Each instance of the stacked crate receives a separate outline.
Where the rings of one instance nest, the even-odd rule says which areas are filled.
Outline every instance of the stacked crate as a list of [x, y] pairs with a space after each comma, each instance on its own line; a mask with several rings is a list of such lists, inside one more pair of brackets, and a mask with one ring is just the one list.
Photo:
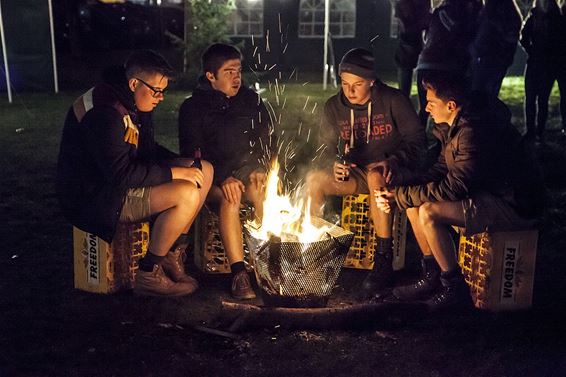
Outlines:
[[74, 285], [76, 289], [98, 293], [112, 293], [120, 290], [133, 288], [134, 276], [138, 266], [138, 260], [145, 255], [148, 249], [149, 239], [149, 222], [129, 224], [119, 224], [111, 245], [92, 234], [73, 227], [74, 261]]
[[[206, 273], [231, 273], [230, 265], [219, 234], [219, 220], [217, 215], [204, 206], [200, 212], [193, 227], [194, 231], [194, 261], [197, 268]], [[240, 221], [244, 224], [252, 210], [246, 207], [240, 211]], [[244, 242], [244, 261], [249, 270], [249, 250]]]
[[485, 232], [466, 237], [461, 234], [459, 244], [459, 263], [470, 289], [473, 300], [476, 307], [495, 311], [504, 310], [516, 310], [530, 308], [532, 301], [538, 231], [533, 230], [529, 231], [503, 232]]
[[[357, 194], [344, 196], [342, 204], [341, 225], [344, 229], [348, 230], [354, 233], [354, 238], [344, 264], [345, 267], [361, 269], [372, 269], [375, 250], [375, 236], [374, 227], [369, 214], [369, 195], [365, 194]], [[406, 231], [407, 219], [406, 212], [395, 209], [393, 225], [393, 269], [398, 270], [404, 267], [405, 261]]]

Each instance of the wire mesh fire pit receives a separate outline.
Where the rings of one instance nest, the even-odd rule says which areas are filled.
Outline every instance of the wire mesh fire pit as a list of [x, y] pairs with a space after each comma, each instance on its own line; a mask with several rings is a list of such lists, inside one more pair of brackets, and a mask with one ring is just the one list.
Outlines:
[[293, 307], [325, 307], [336, 281], [353, 238], [353, 233], [331, 224], [320, 218], [312, 218], [312, 224], [318, 227], [328, 226], [329, 230], [324, 235], [321, 240], [313, 242], [287, 242], [276, 236], [271, 236], [269, 240], [254, 238], [250, 233], [246, 231], [246, 239], [254, 265], [254, 269], [264, 304], [270, 306]]

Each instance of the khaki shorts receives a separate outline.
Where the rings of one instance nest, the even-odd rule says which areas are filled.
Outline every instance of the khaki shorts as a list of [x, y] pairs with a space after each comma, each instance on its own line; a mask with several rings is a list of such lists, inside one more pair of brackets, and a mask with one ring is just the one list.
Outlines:
[[128, 189], [124, 203], [120, 215], [119, 222], [126, 223], [134, 223], [149, 219], [151, 217], [150, 204], [151, 187], [142, 187], [138, 188], [132, 188]]
[[532, 228], [535, 224], [534, 220], [527, 219], [520, 217], [510, 203], [513, 201], [510, 198], [506, 199], [502, 197], [498, 197], [486, 192], [480, 192], [467, 199], [462, 201], [465, 220], [465, 227], [463, 230], [464, 235], [467, 236], [488, 231], [501, 231], [522, 230]]

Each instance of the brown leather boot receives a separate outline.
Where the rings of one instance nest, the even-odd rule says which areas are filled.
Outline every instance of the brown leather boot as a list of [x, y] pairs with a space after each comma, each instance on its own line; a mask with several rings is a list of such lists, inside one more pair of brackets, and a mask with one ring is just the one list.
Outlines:
[[154, 265], [153, 270], [149, 272], [138, 269], [136, 272], [134, 290], [135, 295], [158, 296], [171, 297], [187, 295], [192, 293], [197, 289], [197, 285], [183, 282], [175, 282], [165, 275], [163, 268], [159, 265]]
[[178, 246], [176, 249], [167, 253], [161, 264], [166, 275], [170, 278], [175, 282], [182, 282], [192, 284], [198, 289], [198, 284], [197, 280], [190, 276], [186, 274], [184, 265], [184, 261], [185, 253], [183, 249]]
[[234, 276], [232, 280], [231, 291], [232, 296], [237, 299], [252, 299], [256, 297], [255, 293], [252, 287], [248, 272], [244, 270], [239, 272]]

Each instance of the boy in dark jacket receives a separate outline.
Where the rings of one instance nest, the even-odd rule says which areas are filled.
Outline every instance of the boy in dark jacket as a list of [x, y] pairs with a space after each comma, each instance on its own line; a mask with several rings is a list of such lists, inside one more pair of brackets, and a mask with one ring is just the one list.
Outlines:
[[145, 257], [140, 260], [134, 287], [135, 293], [145, 295], [178, 296], [192, 293], [198, 286], [196, 280], [184, 273], [181, 250], [175, 244], [182, 234], [186, 233], [203, 203], [212, 181], [212, 167], [208, 162], [203, 162], [203, 171], [189, 167], [192, 161], [172, 160], [176, 155], [156, 143], [153, 136], [152, 111], [162, 101], [172, 71], [168, 63], [159, 55], [151, 51], [137, 51], [130, 56], [124, 66], [106, 72], [105, 82], [94, 87], [78, 98], [68, 112], [64, 127], [58, 160], [57, 189], [60, 203], [65, 215], [74, 226], [98, 236], [108, 242], [112, 241], [118, 222], [130, 223], [153, 219], [149, 248]]
[[241, 200], [253, 203], [257, 217], [261, 218], [264, 186], [266, 177], [264, 166], [261, 161], [270, 145], [269, 115], [259, 95], [250, 89], [242, 86], [241, 71], [241, 53], [234, 46], [218, 43], [208, 47], [202, 57], [203, 76], [199, 79], [199, 84], [190, 97], [183, 102], [179, 114], [179, 141], [182, 156], [192, 156], [195, 149], [200, 148], [203, 156], [213, 164], [215, 170], [214, 183], [207, 200], [219, 214], [219, 231], [233, 274], [231, 293], [235, 298], [248, 299], [256, 297], [243, 262], [244, 253], [243, 248], [242, 226], [239, 216]]
[[[411, 171], [421, 160], [425, 145], [424, 129], [420, 124], [410, 100], [398, 90], [385, 85], [377, 79], [374, 70], [374, 58], [370, 52], [359, 47], [347, 52], [340, 63], [339, 70], [342, 83], [342, 90], [326, 102], [320, 129], [320, 140], [326, 147], [327, 152], [323, 159], [326, 166], [307, 175], [307, 194], [312, 198], [311, 206], [314, 215], [321, 215], [325, 197], [329, 195], [345, 195], [357, 193], [370, 193], [379, 187], [394, 186], [408, 182], [411, 176]], [[374, 224], [377, 237], [373, 271], [369, 274], [362, 286], [363, 296], [369, 296], [378, 293], [390, 282], [392, 275], [392, 215], [379, 210], [375, 207], [373, 195], [370, 195], [370, 214]], [[348, 148], [350, 164], [335, 162], [333, 166], [335, 147], [338, 143], [341, 148]], [[344, 154], [345, 150], [339, 150], [338, 154]]]
[[436, 73], [424, 77], [423, 84], [427, 92], [427, 109], [436, 124], [434, 132], [441, 142], [442, 151], [436, 164], [420, 177], [420, 184], [398, 187], [393, 190], [375, 192], [377, 207], [384, 211], [390, 211], [390, 200], [394, 200], [400, 208], [406, 209], [418, 244], [423, 254], [423, 276], [415, 284], [394, 289], [392, 295], [401, 300], [428, 299], [427, 304], [433, 309], [465, 305], [469, 305], [471, 301], [468, 288], [456, 259], [456, 252], [450, 232], [453, 226], [462, 228], [465, 236], [489, 230], [517, 230], [532, 227], [534, 218], [542, 211], [542, 180], [533, 155], [529, 153], [520, 135], [510, 122], [510, 113], [502, 102], [495, 103], [492, 109], [485, 104], [478, 106], [469, 103], [462, 77]]

